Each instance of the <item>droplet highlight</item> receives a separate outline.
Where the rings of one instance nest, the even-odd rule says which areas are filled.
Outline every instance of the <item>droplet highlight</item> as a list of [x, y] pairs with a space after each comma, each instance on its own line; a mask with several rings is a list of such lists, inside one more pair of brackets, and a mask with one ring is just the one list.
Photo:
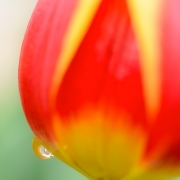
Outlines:
[[42, 159], [48, 159], [54, 156], [53, 155], [46, 147], [45, 148], [35, 136], [32, 143], [32, 147], [34, 152], [36, 156]]
[[40, 147], [40, 152], [43, 157], [47, 158], [51, 158], [53, 156], [51, 152], [50, 152], [43, 146]]

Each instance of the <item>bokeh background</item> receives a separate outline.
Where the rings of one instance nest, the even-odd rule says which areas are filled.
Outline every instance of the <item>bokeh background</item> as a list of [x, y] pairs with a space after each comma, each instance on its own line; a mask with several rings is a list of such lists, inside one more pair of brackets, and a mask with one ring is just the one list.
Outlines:
[[0, 180], [72, 180], [85, 180], [86, 178], [66, 165], [62, 163], [58, 160], [54, 158], [47, 160], [42, 160], [37, 158], [33, 153], [31, 145], [33, 135], [27, 124], [21, 107], [18, 90], [18, 83], [17, 76], [19, 55], [22, 42], [23, 38], [29, 19], [37, 0], [0, 0]]

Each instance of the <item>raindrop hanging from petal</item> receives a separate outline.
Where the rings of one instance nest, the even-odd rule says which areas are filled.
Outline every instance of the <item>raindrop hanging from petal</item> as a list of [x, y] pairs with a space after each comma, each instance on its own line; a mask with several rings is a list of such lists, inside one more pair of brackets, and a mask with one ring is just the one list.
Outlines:
[[32, 147], [34, 152], [36, 156], [42, 159], [48, 159], [52, 157], [53, 157], [53, 155], [47, 148], [42, 145], [36, 137], [35, 136], [32, 143]]

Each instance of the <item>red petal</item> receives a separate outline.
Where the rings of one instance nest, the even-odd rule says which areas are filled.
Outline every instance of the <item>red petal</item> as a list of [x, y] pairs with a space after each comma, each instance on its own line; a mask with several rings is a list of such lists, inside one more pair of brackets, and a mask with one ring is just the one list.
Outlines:
[[75, 5], [76, 5], [76, 0], [70, 0], [66, 1], [60, 0], [39, 0], [37, 4], [30, 22], [27, 30], [23, 44], [20, 61], [19, 72], [19, 85], [22, 102], [25, 113], [28, 121], [32, 129], [37, 136], [42, 139], [43, 138], [48, 139], [49, 135], [45, 126], [43, 122], [46, 121], [47, 125], [50, 119], [49, 104], [49, 97], [50, 85], [55, 64], [58, 58], [62, 43], [62, 40], [66, 30]]
[[167, 0], [164, 13], [164, 23], [162, 31], [162, 41], [163, 39], [162, 48], [163, 57], [162, 62], [162, 76], [163, 80], [162, 85], [162, 106], [154, 126], [151, 133], [148, 148], [148, 153], [157, 150], [157, 147], [161, 151], [162, 155], [161, 160], [166, 163], [171, 162], [180, 164], [180, 77], [180, 33], [180, 0]]
[[87, 34], [77, 52], [65, 76], [60, 88], [57, 99], [57, 107], [58, 111], [62, 117], [67, 116], [78, 111], [83, 107], [92, 105], [96, 106], [100, 103], [104, 104], [104, 106], [113, 107], [117, 112], [122, 111], [128, 112], [129, 115], [132, 116], [135, 123], [139, 122], [145, 125], [145, 116], [144, 103], [142, 89], [138, 51], [137, 45], [133, 33], [125, 1], [115, 1], [104, 0], [102, 3]]

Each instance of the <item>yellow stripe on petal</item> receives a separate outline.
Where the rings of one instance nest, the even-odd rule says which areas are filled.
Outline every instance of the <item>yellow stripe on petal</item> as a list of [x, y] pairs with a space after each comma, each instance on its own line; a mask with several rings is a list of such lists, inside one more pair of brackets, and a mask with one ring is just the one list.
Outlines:
[[127, 0], [128, 5], [135, 32], [140, 49], [141, 62], [144, 92], [146, 102], [147, 110], [148, 115], [153, 118], [157, 113], [159, 109], [161, 98], [161, 87], [160, 83], [161, 81], [160, 62], [161, 56], [160, 51], [161, 53], [160, 44], [160, 26], [159, 22], [160, 22], [162, 6], [163, 0]]
[[92, 0], [88, 1], [84, 0], [79, 0], [76, 8], [73, 14], [72, 13], [72, 18], [67, 31], [65, 35], [63, 44], [62, 45], [62, 49], [58, 60], [53, 78], [52, 84], [53, 84], [52, 88], [51, 95], [55, 95], [53, 96], [56, 97], [57, 90], [61, 83], [65, 73], [67, 70], [76, 52], [87, 32], [102, 0]]

